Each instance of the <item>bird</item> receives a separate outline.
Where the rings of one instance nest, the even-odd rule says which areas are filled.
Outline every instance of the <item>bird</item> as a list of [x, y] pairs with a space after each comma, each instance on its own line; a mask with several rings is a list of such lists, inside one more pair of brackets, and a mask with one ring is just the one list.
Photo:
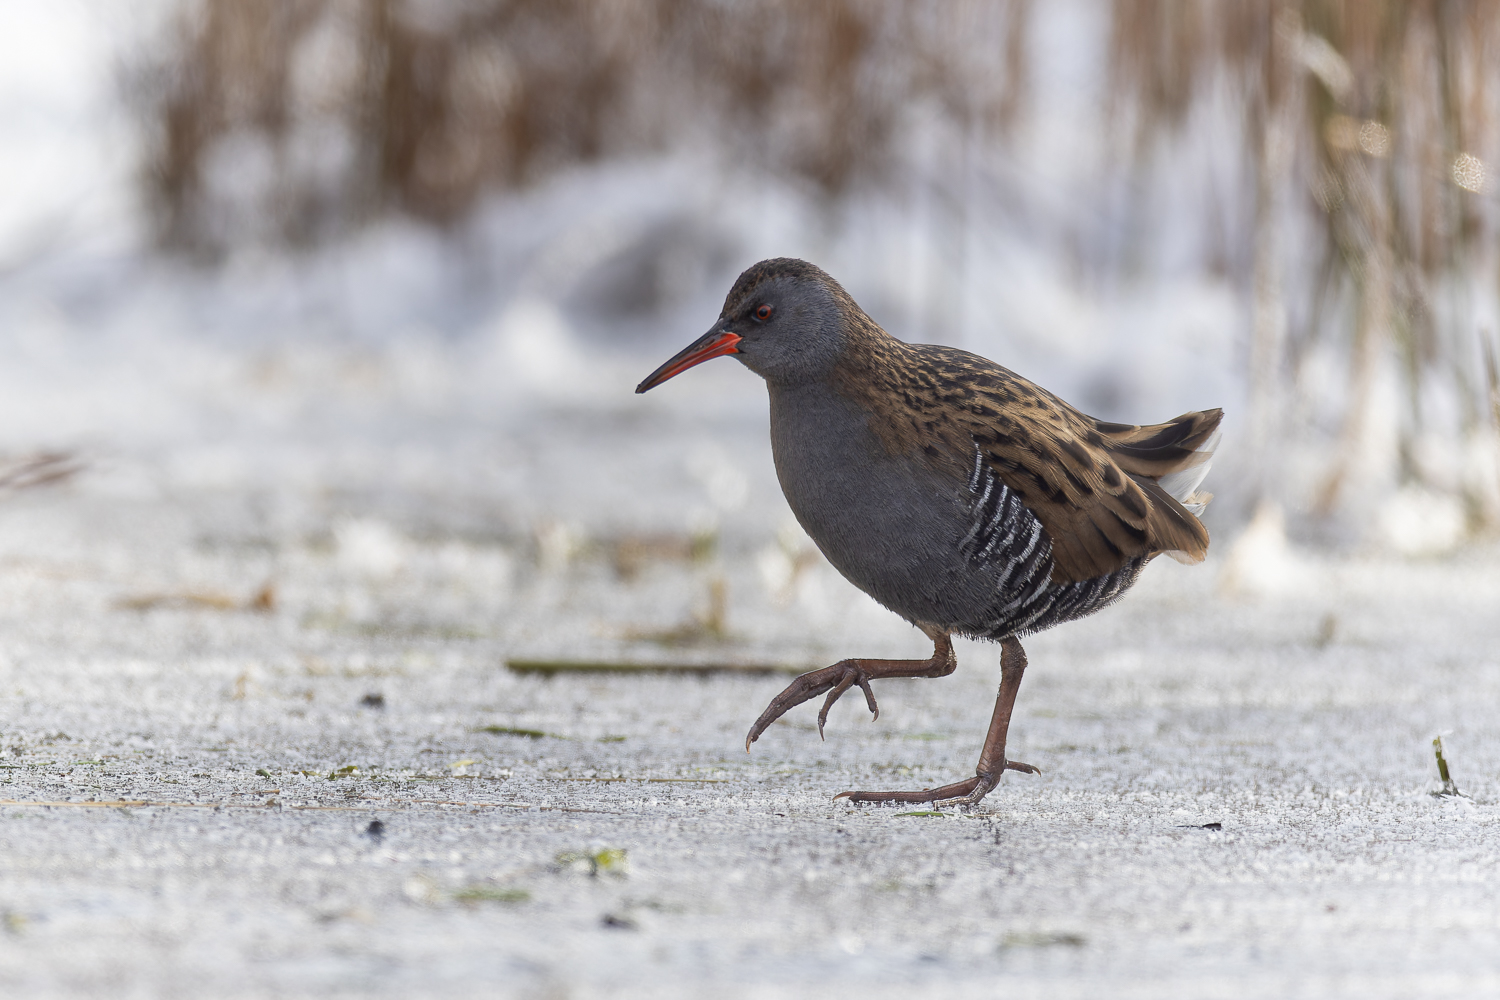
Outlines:
[[1096, 420], [1025, 378], [979, 355], [948, 346], [907, 343], [888, 333], [824, 270], [803, 260], [777, 257], [752, 265], [736, 279], [711, 330], [657, 368], [634, 390], [641, 394], [708, 360], [730, 355], [765, 380], [769, 393], [771, 450], [778, 481], [798, 522], [832, 566], [854, 586], [919, 629], [935, 644], [927, 660], [849, 659], [800, 675], [773, 699], [748, 732], [746, 751], [783, 713], [826, 693], [817, 721], [821, 738], [829, 709], [852, 687], [859, 687], [875, 720], [880, 716], [871, 681], [894, 677], [944, 677], [956, 671], [953, 635], [999, 642], [1002, 679], [974, 776], [923, 790], [847, 791], [835, 796], [857, 803], [933, 803], [971, 808], [995, 788], [1006, 770], [1039, 774], [1039, 768], [1005, 757], [1013, 706], [1028, 662], [1020, 638], [1093, 613], [1119, 600], [1157, 554], [1194, 564], [1206, 558], [1210, 535], [1198, 518], [1212, 494], [1198, 492], [1220, 437], [1221, 408], [1190, 412], [1158, 425], [1133, 425]]

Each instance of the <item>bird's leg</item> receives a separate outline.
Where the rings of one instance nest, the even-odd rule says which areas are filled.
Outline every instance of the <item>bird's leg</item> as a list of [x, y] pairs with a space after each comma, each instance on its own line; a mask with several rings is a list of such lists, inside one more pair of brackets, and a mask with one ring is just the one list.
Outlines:
[[956, 670], [956, 656], [947, 632], [924, 629], [935, 644], [933, 656], [926, 660], [893, 660], [847, 659], [828, 667], [802, 674], [773, 699], [751, 728], [746, 739], [746, 751], [773, 722], [790, 709], [827, 691], [828, 695], [819, 713], [818, 726], [821, 738], [829, 709], [849, 688], [857, 684], [862, 690], [874, 718], [878, 719], [879, 709], [869, 683], [871, 679], [894, 677], [943, 677]]
[[1002, 640], [1001, 659], [1002, 677], [989, 728], [974, 777], [938, 788], [919, 791], [868, 792], [856, 791], [842, 793], [835, 798], [847, 798], [852, 802], [932, 802], [970, 806], [977, 803], [996, 786], [1006, 769], [1039, 774], [1039, 769], [1027, 764], [1007, 760], [1005, 756], [1006, 738], [1014, 704], [1028, 659], [1019, 641], [1013, 636]]

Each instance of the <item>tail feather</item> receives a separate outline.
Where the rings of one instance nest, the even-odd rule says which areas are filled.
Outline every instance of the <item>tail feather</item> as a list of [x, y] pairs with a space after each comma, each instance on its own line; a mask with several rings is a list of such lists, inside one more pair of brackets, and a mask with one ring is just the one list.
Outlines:
[[1171, 496], [1158, 484], [1148, 479], [1137, 479], [1151, 504], [1147, 522], [1154, 550], [1167, 554], [1181, 562], [1198, 563], [1205, 558], [1209, 543], [1209, 534], [1194, 512]]
[[1159, 486], [1190, 510], [1197, 506], [1193, 513], [1200, 513], [1202, 508], [1212, 498], [1212, 494], [1202, 494], [1203, 500], [1196, 499], [1198, 488], [1211, 470], [1213, 456], [1222, 438], [1222, 431], [1216, 427], [1212, 434], [1193, 451], [1193, 461], [1176, 471], [1165, 474], [1158, 479]]
[[1144, 489], [1151, 506], [1148, 522], [1155, 550], [1187, 564], [1201, 562], [1207, 552], [1209, 537], [1199, 518], [1213, 495], [1198, 489], [1211, 468], [1213, 455], [1221, 439], [1222, 409], [1187, 413], [1163, 424], [1140, 426], [1098, 423], [1098, 428], [1114, 461]]
[[[1206, 411], [1185, 413], [1163, 424], [1138, 426], [1096, 421], [1096, 428], [1104, 439], [1104, 444], [1121, 468], [1132, 475], [1160, 480], [1170, 475], [1194, 468], [1207, 462], [1218, 442], [1218, 427], [1224, 412], [1216, 408]], [[1186, 492], [1191, 493], [1201, 479], [1201, 475]]]
[[1120, 468], [1140, 482], [1151, 482], [1192, 514], [1199, 515], [1213, 495], [1197, 491], [1211, 467], [1213, 455], [1223, 435], [1219, 427], [1223, 414], [1222, 409], [1217, 409], [1186, 413], [1163, 424], [1139, 426], [1097, 422], [1097, 428], [1105, 440], [1105, 445]]

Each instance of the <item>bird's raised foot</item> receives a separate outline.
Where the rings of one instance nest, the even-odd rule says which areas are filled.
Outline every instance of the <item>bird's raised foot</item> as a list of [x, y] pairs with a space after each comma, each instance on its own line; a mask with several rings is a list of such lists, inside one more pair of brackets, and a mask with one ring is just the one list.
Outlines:
[[948, 633], [933, 629], [926, 632], [934, 640], [934, 654], [924, 660], [846, 659], [827, 667], [800, 675], [773, 699], [751, 728], [746, 739], [746, 751], [773, 722], [790, 709], [826, 691], [828, 695], [819, 713], [818, 726], [821, 739], [829, 708], [851, 687], [857, 684], [864, 693], [874, 721], [881, 714], [870, 686], [871, 679], [898, 677], [940, 677], [952, 673], [957, 665]]
[[851, 791], [838, 794], [834, 799], [845, 798], [854, 803], [873, 802], [922, 803], [930, 802], [940, 805], [956, 805], [967, 807], [975, 805], [997, 786], [1000, 777], [1004, 770], [1013, 770], [1036, 774], [1041, 772], [1038, 768], [1021, 762], [1007, 761], [1002, 769], [991, 775], [978, 774], [968, 779], [937, 788], [918, 791], [891, 791], [883, 792]]
[[790, 709], [827, 691], [828, 696], [818, 714], [818, 728], [821, 739], [829, 709], [849, 688], [857, 684], [864, 692], [873, 720], [879, 718], [879, 709], [869, 683], [870, 675], [857, 660], [847, 659], [828, 667], [806, 673], [799, 676], [772, 700], [750, 729], [745, 744], [747, 750], [769, 726]]

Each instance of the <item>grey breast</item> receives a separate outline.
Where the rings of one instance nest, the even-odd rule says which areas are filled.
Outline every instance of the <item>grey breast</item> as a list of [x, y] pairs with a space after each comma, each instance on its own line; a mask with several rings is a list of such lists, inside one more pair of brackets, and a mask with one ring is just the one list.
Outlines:
[[994, 600], [996, 581], [993, 567], [967, 559], [958, 546], [973, 524], [972, 498], [964, 479], [946, 475], [911, 456], [889, 454], [868, 427], [868, 414], [822, 384], [771, 388], [771, 437], [778, 478], [795, 516], [829, 561], [856, 586], [909, 621], [951, 628], [977, 621]]

